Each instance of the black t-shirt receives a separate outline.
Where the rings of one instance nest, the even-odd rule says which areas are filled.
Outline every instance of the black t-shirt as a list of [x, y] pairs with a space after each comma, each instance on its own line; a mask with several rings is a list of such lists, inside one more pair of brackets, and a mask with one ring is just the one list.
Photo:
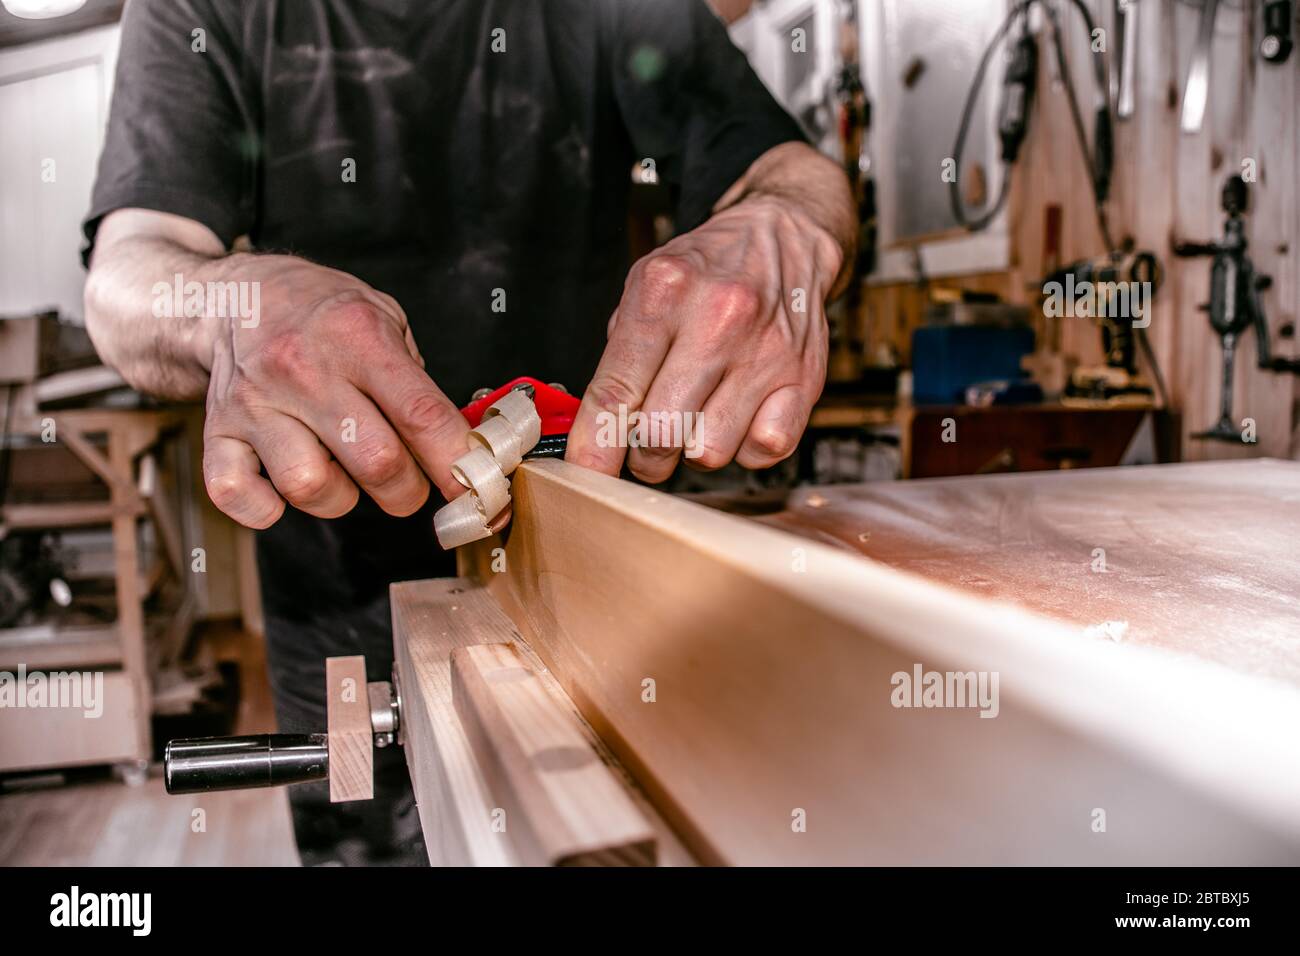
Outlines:
[[525, 373], [581, 391], [595, 368], [628, 265], [625, 221], [632, 165], [650, 157], [660, 178], [679, 188], [677, 222], [682, 231], [698, 225], [728, 186], [766, 149], [801, 134], [762, 86], [702, 0], [131, 0], [126, 9], [112, 110], [85, 234], [91, 240], [102, 215], [132, 205], [183, 215], [207, 225], [226, 244], [245, 233], [258, 249], [292, 252], [355, 275], [401, 302], [431, 375], [455, 402], [465, 404], [473, 390]]
[[[473, 391], [525, 373], [581, 391], [595, 369], [627, 269], [626, 216], [632, 166], [647, 158], [676, 192], [678, 229], [692, 229], [760, 154], [802, 134], [768, 94], [703, 0], [130, 0], [126, 7], [113, 103], [85, 234], [91, 244], [101, 217], [118, 208], [144, 206], [205, 223], [226, 244], [246, 234], [256, 249], [291, 252], [358, 276], [402, 304], [430, 375], [458, 405]], [[329, 523], [288, 514], [277, 534], [286, 547], [278, 558], [326, 584], [342, 572], [359, 598], [393, 577], [421, 573], [408, 559], [435, 551], [426, 511], [404, 523], [382, 521], [369, 504], [351, 518]]]

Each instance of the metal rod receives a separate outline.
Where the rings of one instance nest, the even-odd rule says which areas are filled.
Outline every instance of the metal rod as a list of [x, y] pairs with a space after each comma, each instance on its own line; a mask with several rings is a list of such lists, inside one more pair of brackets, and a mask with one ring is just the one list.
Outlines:
[[263, 734], [240, 737], [185, 739], [169, 741], [164, 754], [165, 787], [172, 794], [265, 787], [327, 779], [328, 775], [327, 734]]

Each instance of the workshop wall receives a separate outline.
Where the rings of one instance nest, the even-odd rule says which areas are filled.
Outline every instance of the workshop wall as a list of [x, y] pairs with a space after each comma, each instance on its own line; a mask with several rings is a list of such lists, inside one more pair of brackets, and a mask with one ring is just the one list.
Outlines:
[[[1295, 341], [1279, 333], [1294, 326], [1300, 305], [1300, 200], [1296, 173], [1300, 152], [1300, 53], [1294, 52], [1282, 66], [1264, 62], [1257, 54], [1261, 30], [1259, 4], [1220, 3], [1212, 49], [1209, 104], [1201, 132], [1187, 135], [1178, 128], [1181, 99], [1201, 11], [1191, 0], [1140, 0], [1135, 113], [1130, 120], [1116, 123], [1116, 166], [1109, 210], [1112, 234], [1118, 243], [1130, 235], [1140, 248], [1155, 250], [1165, 270], [1165, 282], [1156, 296], [1149, 334], [1175, 407], [1182, 411], [1182, 456], [1187, 460], [1260, 456], [1300, 457], [1300, 435], [1297, 431], [1298, 377], [1257, 370], [1254, 335], [1243, 335], [1235, 368], [1233, 420], [1255, 419], [1258, 443], [1240, 446], [1189, 438], [1217, 421], [1221, 372], [1220, 343], [1199, 306], [1209, 298], [1209, 259], [1174, 259], [1173, 242], [1218, 239], [1225, 219], [1218, 200], [1226, 177], [1254, 169], [1246, 232], [1257, 271], [1272, 276], [1274, 285], [1263, 296], [1276, 356], [1295, 357]], [[978, 275], [938, 284], [1000, 293], [1012, 301], [1035, 304], [1048, 266], [1044, 225], [1047, 206], [1060, 206], [1062, 219], [1058, 264], [1104, 253], [1087, 178], [1053, 58], [1041, 55], [1039, 84], [1029, 134], [1014, 175], [1011, 199], [1012, 270], [1002, 276]], [[911, 330], [921, 321], [925, 290], [902, 284], [872, 287], [865, 298], [864, 320], [871, 349], [887, 343], [905, 357]], [[1082, 23], [1063, 15], [1067, 52], [1084, 113], [1089, 113], [1093, 93]], [[1063, 320], [1060, 344], [1087, 364], [1101, 361], [1099, 335], [1088, 319]], [[1098, 22], [1109, 32], [1113, 26], [1113, 3], [1087, 0]]]

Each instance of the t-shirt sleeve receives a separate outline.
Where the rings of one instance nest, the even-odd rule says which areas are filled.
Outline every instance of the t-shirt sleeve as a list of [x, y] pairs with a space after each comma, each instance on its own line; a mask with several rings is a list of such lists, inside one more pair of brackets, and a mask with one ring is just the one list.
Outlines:
[[614, 95], [633, 146], [640, 157], [653, 159], [658, 177], [678, 188], [677, 225], [682, 232], [693, 228], [708, 218], [715, 203], [760, 155], [782, 142], [807, 140], [797, 124], [776, 102], [730, 39], [724, 26], [702, 0], [615, 0], [613, 11], [613, 40], [610, 50]]
[[123, 14], [117, 69], [105, 139], [84, 231], [83, 263], [87, 264], [102, 217], [119, 208], [141, 207], [183, 216], [207, 225], [226, 245], [249, 230], [253, 218], [254, 127], [240, 89], [241, 56], [236, 27], [225, 19], [243, 5], [224, 0], [214, 4], [199, 0], [129, 0]]

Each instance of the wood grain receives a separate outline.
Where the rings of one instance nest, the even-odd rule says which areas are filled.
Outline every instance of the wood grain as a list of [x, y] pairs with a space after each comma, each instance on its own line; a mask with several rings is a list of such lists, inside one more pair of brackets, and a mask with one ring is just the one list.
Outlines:
[[286, 867], [299, 865], [285, 788], [239, 790], [177, 795], [166, 794], [161, 778], [151, 778], [139, 787], [105, 781], [0, 793], [0, 866], [265, 866]]
[[585, 738], [573, 711], [559, 707], [515, 644], [487, 644], [454, 649], [451, 654], [455, 704], [491, 792], [505, 813], [503, 821], [522, 860], [529, 865], [655, 865], [654, 835], [648, 823]]
[[336, 802], [373, 799], [373, 732], [370, 718], [364, 656], [326, 658], [326, 683], [330, 800]]
[[431, 863], [435, 865], [480, 866], [517, 865], [524, 862], [506, 834], [492, 827], [495, 802], [455, 704], [450, 656], [457, 647], [514, 642], [559, 707], [567, 709], [578, 722], [587, 743], [621, 782], [654, 833], [659, 865], [692, 865], [693, 859], [605, 746], [581, 718], [546, 667], [521, 644], [520, 634], [486, 588], [462, 578], [397, 583], [391, 587], [395, 657], [401, 696], [404, 746]]
[[[516, 471], [516, 505], [503, 572], [483, 577], [528, 641], [692, 849], [708, 863], [1164, 863], [1290, 860], [1300, 859], [1300, 744], [1289, 730], [1300, 718], [1300, 697], [1288, 686], [1134, 646], [1085, 639], [1078, 630], [997, 601], [973, 596], [832, 548], [560, 462], [533, 462]], [[925, 669], [1000, 674], [1000, 710], [993, 720], [963, 708], [908, 709], [891, 704], [894, 674]], [[1092, 831], [1088, 817], [1098, 807], [1108, 814], [1110, 837]]]
[[1300, 523], [1300, 464], [1256, 459], [1247, 461], [835, 486], [795, 491], [783, 511], [758, 519], [782, 529], [987, 598], [1010, 602], [1094, 634], [1196, 657], [1245, 674], [1285, 681], [1300, 689]]

